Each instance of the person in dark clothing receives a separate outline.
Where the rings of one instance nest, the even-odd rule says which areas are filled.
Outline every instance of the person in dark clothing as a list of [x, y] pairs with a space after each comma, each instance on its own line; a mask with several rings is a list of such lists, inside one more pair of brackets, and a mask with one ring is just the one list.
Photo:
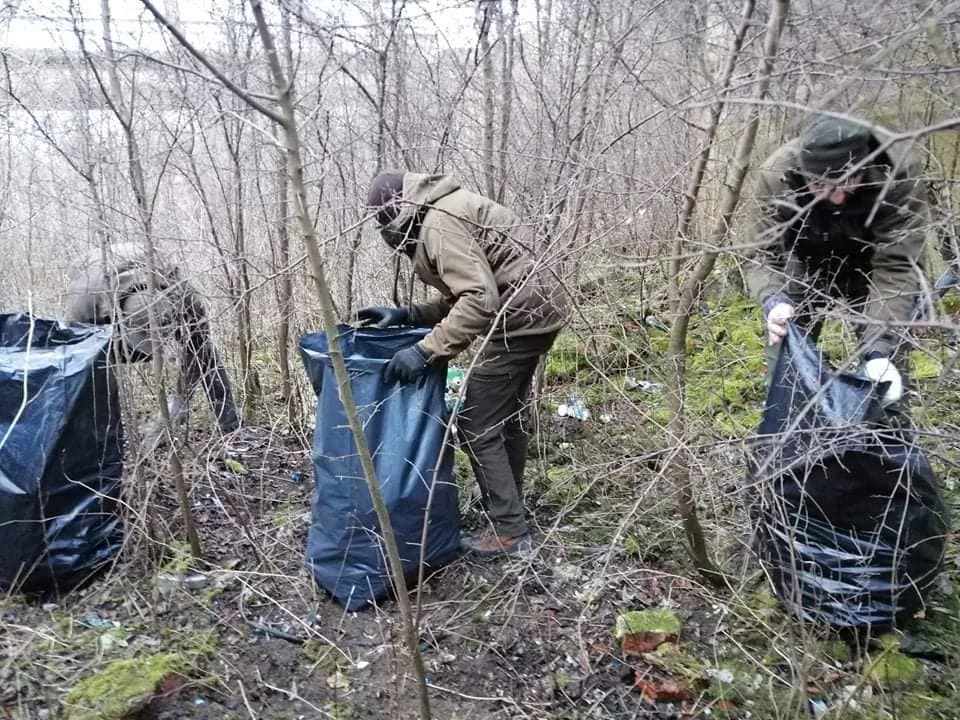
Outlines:
[[[154, 274], [154, 292], [150, 291], [149, 268], [144, 247], [134, 243], [123, 243], [108, 247], [105, 261], [101, 250], [90, 253], [71, 278], [64, 297], [67, 321], [101, 324], [115, 324], [120, 343], [121, 358], [128, 362], [148, 360], [172, 338], [180, 345], [176, 393], [167, 401], [171, 418], [175, 423], [186, 421], [189, 398], [198, 385], [203, 387], [221, 431], [230, 432], [239, 427], [242, 418], [233, 398], [230, 381], [211, 335], [202, 296], [192, 285], [181, 277], [178, 268], [160, 259]], [[159, 420], [155, 420], [146, 431], [148, 445], [153, 442], [160, 429]], [[148, 309], [152, 306], [159, 328], [159, 337], [151, 332]]]
[[825, 310], [829, 303], [841, 301], [866, 320], [858, 326], [864, 374], [876, 382], [888, 383], [882, 400], [893, 413], [904, 392], [901, 370], [907, 344], [898, 324], [909, 323], [922, 288], [923, 256], [929, 219], [922, 165], [912, 141], [885, 142], [887, 136], [867, 125], [845, 119], [821, 116], [804, 128], [799, 138], [778, 149], [761, 167], [752, 201], [753, 216], [752, 239], [758, 249], [746, 274], [748, 289], [764, 310], [767, 326], [768, 363], [771, 375], [789, 322], [795, 322], [817, 339]]
[[529, 389], [539, 360], [549, 350], [566, 318], [566, 301], [561, 289], [536, 262], [530, 251], [529, 231], [508, 208], [466, 189], [450, 176], [388, 171], [375, 177], [366, 204], [374, 210], [383, 240], [411, 259], [416, 276], [440, 292], [433, 301], [401, 308], [370, 307], [359, 310], [358, 319], [378, 327], [405, 325], [433, 328], [422, 341], [396, 354], [386, 367], [386, 379], [403, 383], [414, 382], [434, 361], [451, 359], [477, 339], [489, 338], [480, 351], [469, 378], [457, 425], [493, 526], [491, 531], [465, 541], [468, 550], [483, 556], [519, 551], [531, 546], [522, 497], [528, 438], [524, 415]]

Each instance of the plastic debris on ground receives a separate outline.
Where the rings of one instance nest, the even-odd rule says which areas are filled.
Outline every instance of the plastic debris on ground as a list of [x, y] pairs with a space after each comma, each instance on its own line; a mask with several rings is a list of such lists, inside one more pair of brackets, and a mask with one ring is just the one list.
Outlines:
[[447, 413], [451, 415], [455, 414], [462, 409], [463, 401], [463, 394], [465, 374], [463, 370], [459, 368], [449, 367], [447, 373], [444, 400]]
[[580, 395], [573, 394], [566, 397], [566, 402], [558, 407], [557, 414], [561, 417], [568, 417], [583, 422], [587, 421], [591, 415], [590, 411], [587, 407], [584, 398]]
[[663, 391], [663, 386], [660, 384], [638, 379], [628, 376], [624, 377], [624, 387], [628, 390], [640, 390], [647, 393], [653, 394], [657, 394]]
[[651, 315], [645, 316], [645, 321], [647, 325], [656, 329], [664, 331], [668, 331], [671, 329], [664, 322], [655, 316]]

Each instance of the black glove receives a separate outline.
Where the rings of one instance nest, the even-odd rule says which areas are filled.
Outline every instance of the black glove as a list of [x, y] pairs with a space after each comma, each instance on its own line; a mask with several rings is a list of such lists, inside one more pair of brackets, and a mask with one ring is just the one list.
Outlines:
[[384, 377], [387, 383], [399, 382], [403, 384], [412, 383], [427, 372], [429, 365], [429, 358], [425, 350], [417, 343], [394, 354], [384, 370]]
[[408, 308], [396, 308], [380, 306], [373, 306], [360, 309], [357, 313], [357, 319], [367, 326], [383, 329], [393, 326], [409, 326], [413, 325]]

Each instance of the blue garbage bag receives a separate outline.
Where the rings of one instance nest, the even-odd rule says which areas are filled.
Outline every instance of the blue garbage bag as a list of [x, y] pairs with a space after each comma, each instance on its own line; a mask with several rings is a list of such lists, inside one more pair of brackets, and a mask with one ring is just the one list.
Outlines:
[[[342, 324], [338, 329], [354, 399], [358, 407], [407, 578], [416, 578], [421, 560], [431, 572], [457, 557], [460, 545], [458, 489], [453, 476], [452, 450], [445, 441], [445, 364], [437, 363], [426, 376], [413, 385], [387, 384], [382, 371], [395, 352], [422, 339], [428, 330], [411, 328], [393, 329], [354, 328]], [[305, 561], [317, 583], [351, 611], [392, 594], [393, 588], [380, 529], [339, 393], [325, 333], [317, 332], [300, 339], [301, 357], [318, 399], [313, 447], [315, 485]], [[421, 548], [424, 522], [428, 523], [426, 548]]]
[[835, 372], [815, 345], [791, 324], [774, 372], [758, 434], [751, 439], [748, 478], [754, 516], [758, 523], [756, 548], [776, 594], [789, 609], [804, 620], [842, 628], [866, 627], [887, 628], [907, 619], [922, 607], [924, 596], [941, 569], [949, 524], [935, 473], [920, 449], [904, 432], [891, 428], [877, 398], [882, 387], [859, 375]]
[[108, 364], [108, 349], [112, 333], [109, 326], [80, 325], [67, 327], [53, 321], [18, 315], [0, 315], [0, 549], [0, 590], [64, 591], [93, 574], [115, 556], [123, 542], [118, 503], [123, 459], [123, 431], [115, 378]]

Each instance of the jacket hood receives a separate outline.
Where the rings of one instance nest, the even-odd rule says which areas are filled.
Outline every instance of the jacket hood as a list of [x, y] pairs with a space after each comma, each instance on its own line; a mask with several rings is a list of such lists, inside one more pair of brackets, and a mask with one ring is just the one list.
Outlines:
[[401, 208], [398, 217], [389, 224], [398, 228], [403, 226], [417, 215], [422, 208], [461, 188], [460, 183], [448, 175], [425, 174], [408, 172], [404, 175]]

